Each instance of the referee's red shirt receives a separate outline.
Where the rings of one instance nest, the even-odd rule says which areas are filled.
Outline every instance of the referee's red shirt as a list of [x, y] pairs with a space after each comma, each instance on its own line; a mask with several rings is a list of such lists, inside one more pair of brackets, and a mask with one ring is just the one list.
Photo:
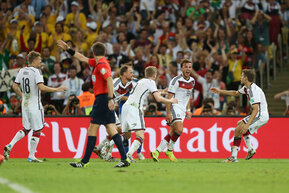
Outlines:
[[96, 64], [96, 60], [93, 58], [88, 60], [88, 64], [92, 67], [94, 67], [94, 69], [92, 75], [93, 87], [95, 97], [97, 95], [104, 94], [108, 93], [107, 83], [106, 79], [111, 76], [111, 70], [110, 65], [108, 61], [104, 56], [103, 58], [99, 59], [97, 63]]

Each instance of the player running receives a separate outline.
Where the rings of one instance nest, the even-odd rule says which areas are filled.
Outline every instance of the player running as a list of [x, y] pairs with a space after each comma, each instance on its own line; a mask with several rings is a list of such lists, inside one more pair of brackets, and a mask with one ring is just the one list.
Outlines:
[[161, 96], [161, 95], [157, 88], [155, 81], [157, 74], [157, 69], [154, 67], [147, 67], [145, 70], [145, 78], [141, 79], [134, 88], [131, 92], [126, 102], [123, 106], [122, 110], [121, 121], [122, 128], [124, 133], [129, 133], [129, 137], [132, 130], [136, 132], [136, 138], [133, 142], [126, 156], [132, 161], [133, 161], [132, 155], [140, 146], [143, 142], [144, 138], [144, 133], [145, 127], [144, 118], [142, 110], [143, 105], [149, 94], [152, 93], [157, 102], [165, 103], [166, 104], [176, 103], [179, 101], [175, 98], [167, 99]]
[[190, 101], [195, 83], [195, 79], [190, 76], [192, 69], [192, 64], [190, 60], [184, 59], [181, 63], [181, 68], [182, 74], [173, 78], [170, 82], [168, 92], [169, 92], [168, 99], [174, 97], [178, 99], [178, 104], [171, 104], [173, 105], [167, 104], [166, 107], [166, 114], [166, 120], [169, 126], [170, 124], [170, 131], [168, 135], [163, 138], [160, 144], [155, 151], [151, 152], [151, 155], [154, 161], [158, 162], [159, 153], [163, 151], [167, 148], [165, 155], [169, 158], [170, 161], [175, 162], [177, 161], [173, 153], [174, 145], [182, 133], [183, 129], [183, 124], [184, 118], [189, 119], [191, 118], [192, 114], [190, 110]]
[[40, 91], [49, 92], [62, 92], [68, 89], [62, 86], [63, 87], [53, 88], [45, 86], [44, 83], [43, 77], [40, 70], [42, 65], [41, 60], [40, 53], [32, 51], [27, 55], [28, 61], [28, 67], [22, 68], [18, 73], [12, 87], [15, 92], [22, 98], [22, 102], [21, 106], [22, 112], [22, 119], [23, 129], [18, 131], [10, 143], [5, 146], [3, 155], [8, 161], [10, 152], [15, 144], [21, 139], [27, 135], [32, 128], [33, 134], [30, 143], [30, 151], [28, 159], [28, 162], [43, 162], [36, 158], [35, 155], [36, 150], [42, 130], [44, 126], [44, 116], [43, 107], [41, 101], [41, 95]]
[[[128, 97], [124, 95], [131, 91], [136, 84], [138, 80], [137, 79], [133, 79], [133, 70], [131, 66], [127, 65], [123, 65], [120, 69], [120, 76], [119, 78], [115, 78], [113, 82], [114, 90], [114, 103], [117, 104], [120, 100], [125, 101], [126, 101]], [[105, 139], [98, 145], [93, 149], [93, 152], [96, 153], [99, 158], [104, 158], [106, 162], [107, 161], [115, 161], [115, 159], [111, 156], [114, 144], [114, 141], [110, 139], [109, 135], [106, 139]], [[120, 134], [122, 133], [121, 124], [119, 119], [116, 113], [115, 112], [117, 130]], [[128, 140], [126, 136], [127, 135], [123, 135], [123, 142], [125, 149], [128, 145]], [[105, 152], [102, 152], [103, 147], [105, 150]]]
[[64, 41], [58, 39], [57, 43], [59, 47], [66, 51], [77, 59], [83, 62], [87, 63], [94, 68], [92, 74], [93, 88], [95, 96], [95, 100], [91, 114], [91, 120], [90, 125], [88, 129], [88, 137], [86, 149], [85, 154], [83, 158], [80, 162], [72, 162], [69, 164], [73, 167], [77, 167], [80, 168], [88, 166], [91, 155], [96, 142], [96, 135], [100, 125], [105, 125], [107, 132], [115, 143], [120, 153], [121, 157], [121, 162], [114, 167], [126, 167], [130, 165], [129, 161], [126, 156], [122, 140], [120, 135], [117, 131], [115, 121], [114, 109], [113, 90], [113, 80], [111, 76], [111, 69], [109, 63], [105, 57], [106, 51], [105, 45], [98, 42], [92, 45], [92, 49], [94, 57], [90, 59], [79, 53], [70, 48]]
[[245, 85], [240, 90], [236, 91], [221, 90], [217, 88], [211, 88], [210, 91], [218, 94], [234, 96], [239, 96], [242, 94], [246, 95], [252, 107], [252, 111], [250, 115], [246, 117], [242, 120], [238, 121], [237, 126], [234, 132], [234, 139], [232, 149], [231, 147], [232, 152], [231, 157], [227, 158], [224, 162], [238, 162], [237, 158], [237, 154], [240, 146], [241, 140], [241, 136], [243, 135], [244, 140], [247, 147], [248, 151], [247, 155], [245, 159], [247, 160], [251, 159], [256, 152], [256, 150], [251, 146], [250, 135], [256, 132], [259, 128], [267, 123], [269, 119], [269, 115], [265, 95], [261, 88], [256, 85], [253, 81], [255, 75], [253, 71], [248, 69], [243, 69], [241, 76], [241, 83]]

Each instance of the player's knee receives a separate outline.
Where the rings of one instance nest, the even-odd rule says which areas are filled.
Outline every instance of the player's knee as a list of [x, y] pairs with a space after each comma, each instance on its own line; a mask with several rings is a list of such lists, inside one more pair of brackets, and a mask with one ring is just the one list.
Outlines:
[[118, 126], [117, 128], [117, 132], [120, 134], [122, 134], [122, 130], [121, 126]]
[[39, 138], [41, 134], [41, 130], [37, 131], [33, 131], [32, 137], [33, 136], [34, 137], [38, 137]]
[[24, 132], [25, 136], [29, 133], [30, 130], [26, 130], [24, 127], [22, 130]]

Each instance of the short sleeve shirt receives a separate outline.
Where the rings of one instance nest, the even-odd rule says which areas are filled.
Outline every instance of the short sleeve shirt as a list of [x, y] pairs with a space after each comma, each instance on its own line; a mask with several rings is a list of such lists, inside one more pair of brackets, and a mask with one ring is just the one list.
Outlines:
[[88, 64], [94, 68], [92, 75], [93, 87], [95, 97], [97, 95], [104, 94], [108, 93], [107, 83], [106, 79], [111, 76], [111, 69], [108, 60], [104, 57], [103, 56], [97, 63], [93, 57], [93, 59], [89, 59]]

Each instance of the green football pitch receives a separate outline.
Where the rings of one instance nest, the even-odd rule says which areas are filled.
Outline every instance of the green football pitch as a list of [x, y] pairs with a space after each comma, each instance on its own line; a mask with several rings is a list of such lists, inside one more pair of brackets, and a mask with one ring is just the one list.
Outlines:
[[117, 169], [112, 167], [118, 162], [112, 163], [97, 159], [92, 159], [88, 168], [73, 168], [69, 165], [70, 159], [48, 159], [43, 163], [28, 163], [26, 159], [11, 159], [0, 166], [0, 193], [18, 192], [37, 193], [85, 193], [94, 192], [111, 193], [115, 192], [120, 193], [149, 193], [172, 192], [181, 193], [185, 192], [200, 193], [205, 193], [209, 192], [216, 193], [287, 193], [289, 192], [289, 160], [259, 159], [253, 159], [248, 161], [240, 159], [238, 163], [220, 163], [220, 159], [184, 159], [180, 160], [176, 163], [171, 163], [167, 160], [162, 160], [158, 163], [155, 163], [150, 159], [139, 161], [126, 168]]

